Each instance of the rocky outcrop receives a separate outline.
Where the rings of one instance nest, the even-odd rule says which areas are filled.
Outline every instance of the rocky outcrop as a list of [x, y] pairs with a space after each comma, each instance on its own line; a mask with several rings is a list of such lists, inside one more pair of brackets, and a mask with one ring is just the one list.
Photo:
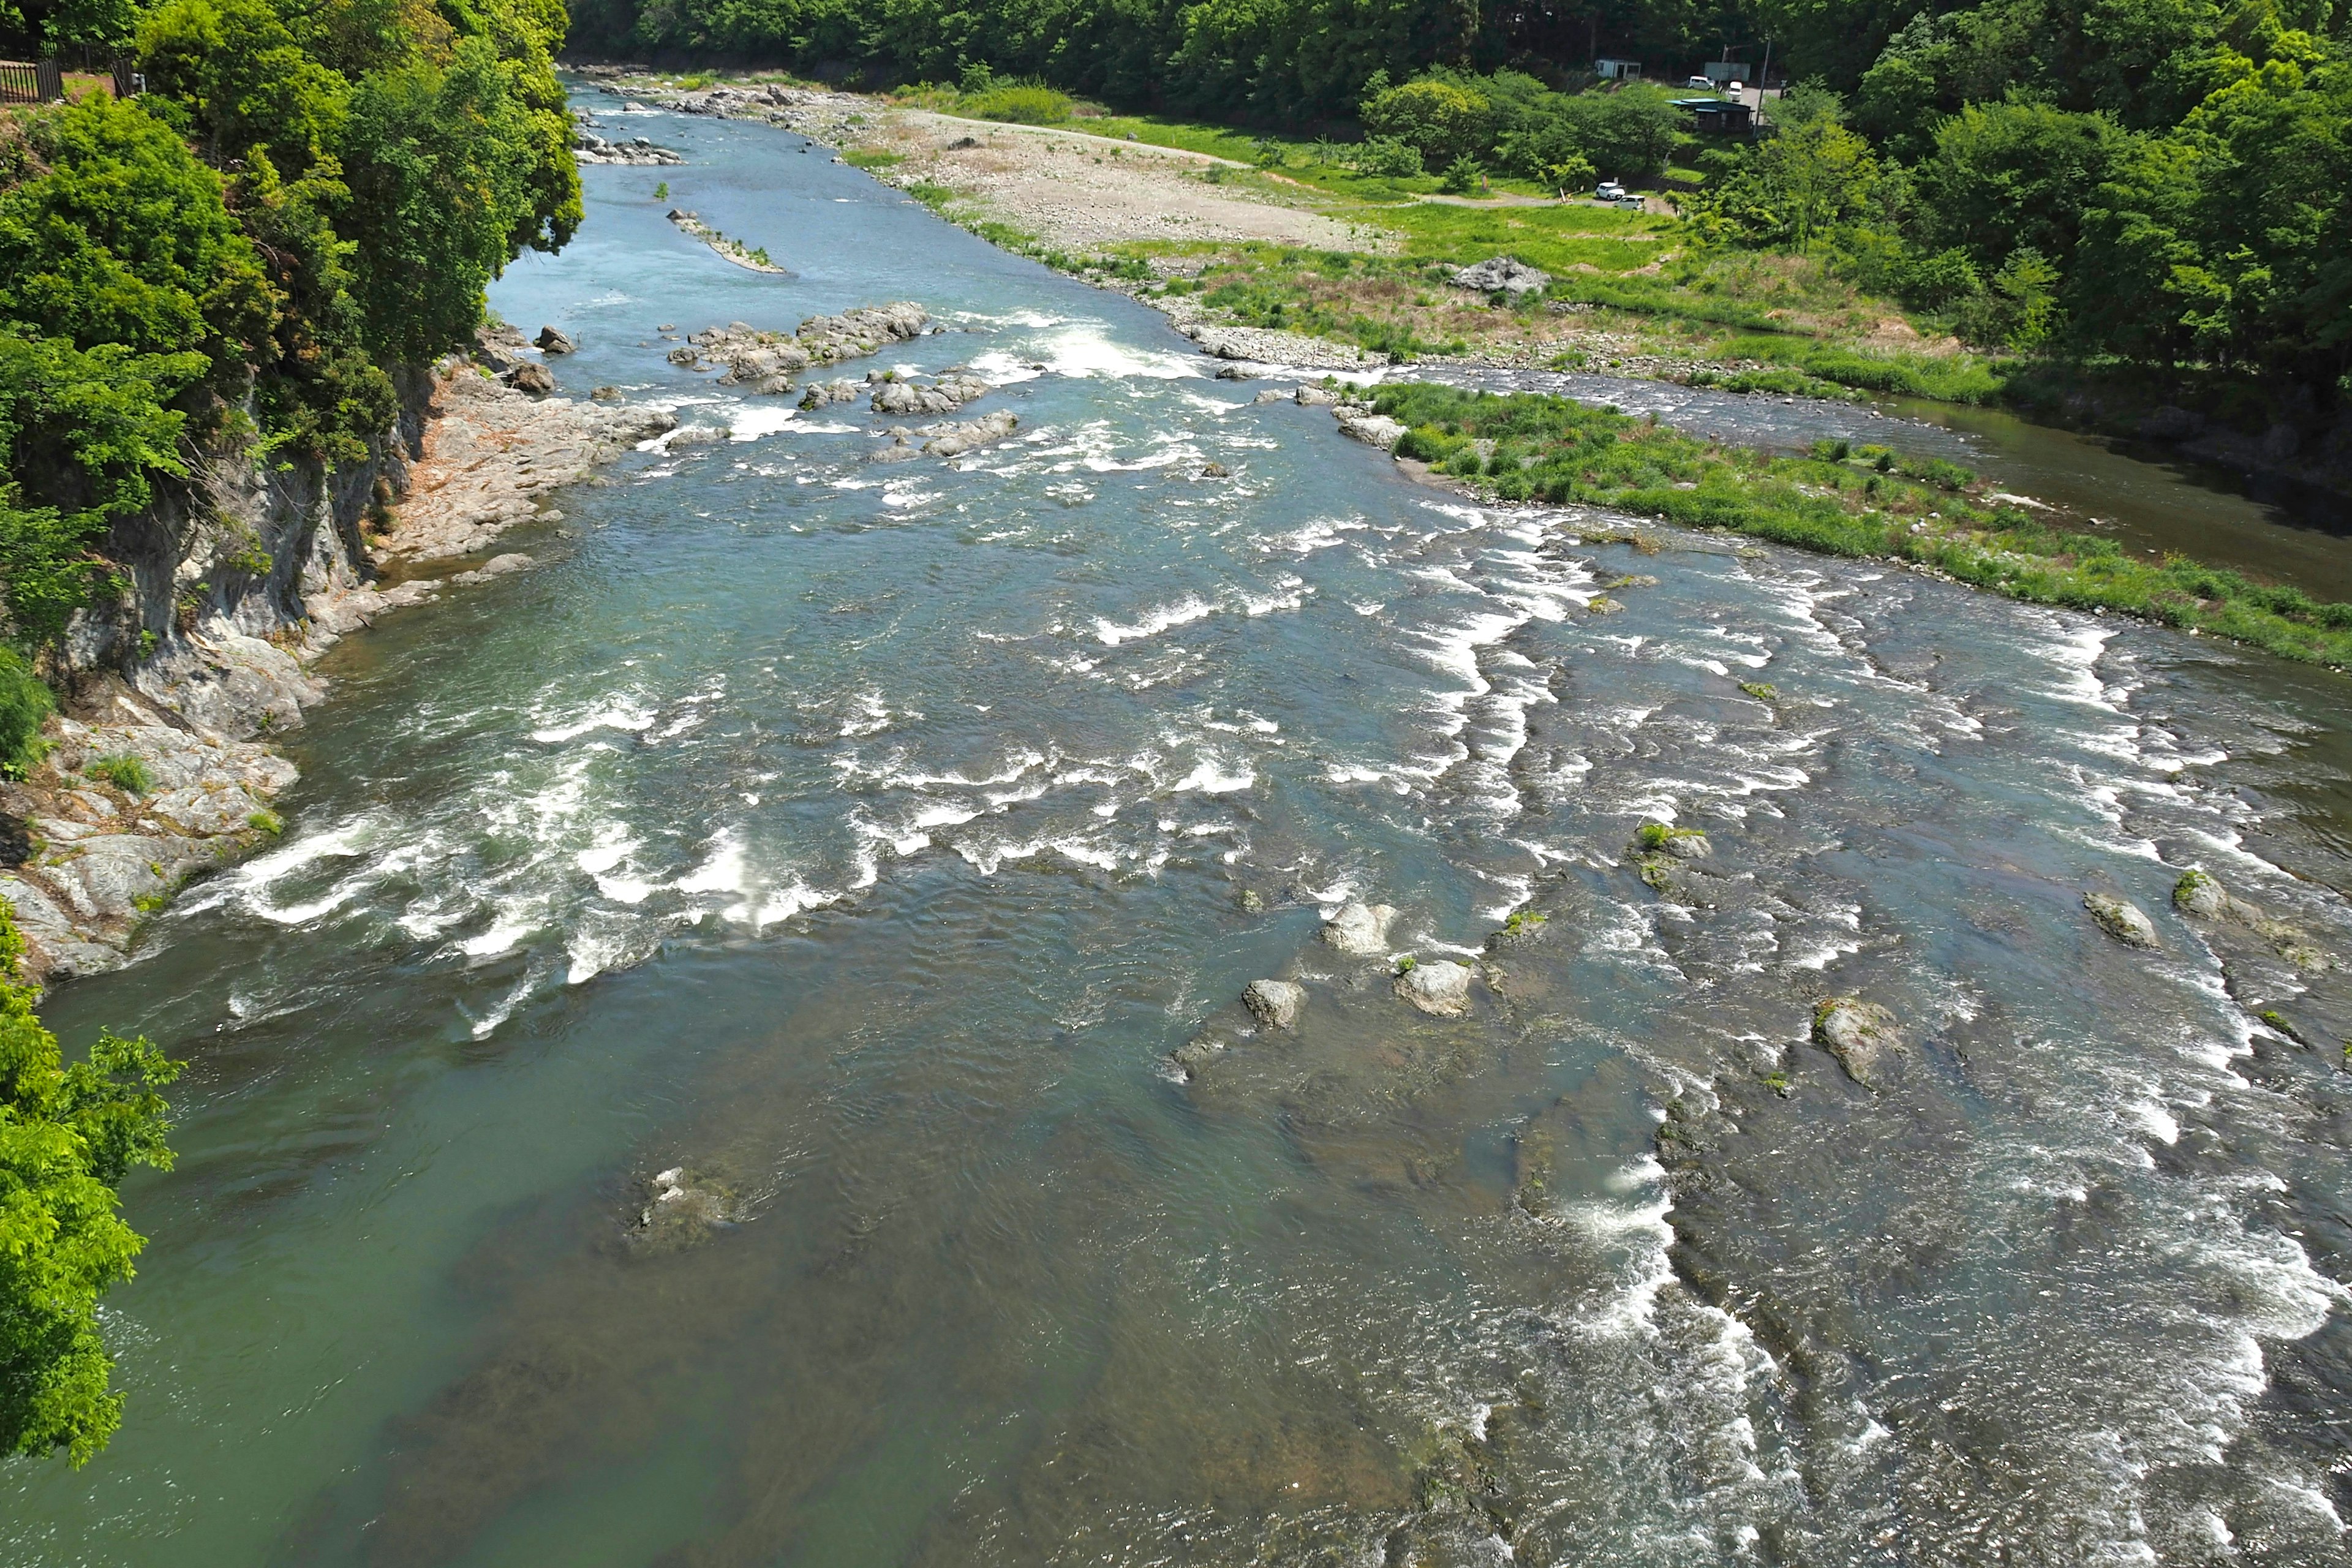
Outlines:
[[874, 413], [898, 416], [919, 416], [951, 413], [992, 390], [991, 384], [965, 371], [950, 370], [929, 384], [888, 375], [868, 378], [873, 389], [869, 406]]
[[803, 409], [819, 409], [836, 403], [854, 403], [863, 391], [862, 384], [846, 378], [841, 378], [829, 382], [810, 384], [804, 390], [798, 405]]
[[1390, 356], [1321, 339], [1277, 330], [1215, 325], [1192, 321], [1178, 329], [1198, 344], [1202, 352], [1220, 359], [1334, 369], [1360, 369], [1388, 364]]
[[544, 354], [554, 355], [567, 354], [576, 352], [576, 342], [570, 335], [551, 325], [543, 325], [533, 342]]
[[1401, 422], [1390, 416], [1374, 414], [1361, 406], [1342, 404], [1335, 409], [1339, 428], [1346, 436], [1375, 447], [1383, 451], [1392, 450], [1408, 428]]
[[1243, 1003], [1261, 1028], [1289, 1030], [1295, 1027], [1307, 998], [1305, 987], [1295, 983], [1271, 979], [1261, 979], [1251, 983], [1243, 993]]
[[1434, 960], [1416, 963], [1397, 976], [1393, 987], [1396, 994], [1422, 1012], [1438, 1016], [1454, 1017], [1465, 1014], [1469, 1005], [1469, 986], [1472, 972], [1466, 965], [1449, 960]]
[[906, 461], [927, 456], [950, 459], [1010, 436], [1018, 426], [1018, 418], [1008, 411], [998, 411], [977, 420], [959, 424], [944, 423], [914, 429], [901, 426], [889, 429], [890, 443], [872, 453], [871, 460], [877, 463]]
[[[912, 302], [901, 301], [881, 306], [857, 308], [840, 316], [808, 318], [794, 333], [761, 331], [739, 321], [690, 334], [687, 343], [668, 353], [668, 361], [684, 368], [719, 371], [719, 382], [769, 395], [789, 391], [794, 376], [806, 370], [870, 354], [884, 347], [920, 336], [929, 323], [926, 310]], [[837, 383], [851, 388], [846, 398], [827, 397], [826, 401], [846, 401], [864, 390], [855, 383]]]
[[[576, 482], [636, 443], [677, 427], [673, 415], [632, 405], [524, 397], [459, 363], [435, 385], [430, 432], [421, 440], [406, 498], [372, 541], [373, 559], [442, 559], [477, 553], [509, 529], [539, 514], [548, 490]], [[305, 597], [308, 613], [329, 631], [347, 630], [353, 617], [338, 607], [340, 595], [326, 585]]]
[[585, 165], [677, 165], [687, 162], [682, 155], [672, 150], [659, 146], [641, 136], [621, 141], [612, 141], [583, 126], [574, 131], [573, 142], [576, 162]]
[[1502, 292], [1514, 300], [1544, 290], [1551, 281], [1550, 275], [1507, 256], [1499, 256], [1472, 266], [1458, 268], [1449, 279], [1455, 288], [1487, 293]]
[[1398, 912], [1392, 907], [1351, 901], [1345, 904], [1322, 928], [1322, 940], [1339, 952], [1354, 956], [1383, 956], [1387, 953], [1389, 928]]
[[754, 248], [707, 225], [695, 213], [673, 208], [667, 215], [669, 220], [684, 233], [702, 242], [723, 259], [748, 270], [782, 277], [793, 276], [789, 269], [773, 262], [765, 253], [764, 247]]
[[0, 816], [16, 825], [14, 863], [0, 866], [0, 890], [26, 944], [23, 972], [37, 984], [94, 973], [121, 965], [137, 925], [189, 877], [235, 857], [280, 830], [268, 801], [297, 777], [294, 766], [262, 744], [201, 731], [119, 681], [109, 681], [103, 700], [88, 705], [85, 719], [60, 719], [48, 732], [54, 747], [21, 783], [0, 783]]
[[1881, 1079], [1880, 1068], [1888, 1054], [1900, 1044], [1895, 1021], [1887, 1009], [1852, 996], [1826, 999], [1815, 1007], [1812, 1028], [1813, 1038], [1839, 1063], [1851, 1079], [1865, 1088], [1876, 1088]]
[[2091, 892], [2084, 895], [2083, 904], [2095, 922], [2112, 937], [2130, 946], [2153, 950], [2161, 945], [2157, 932], [2147, 915], [2133, 902], [2118, 896], [2101, 892]]

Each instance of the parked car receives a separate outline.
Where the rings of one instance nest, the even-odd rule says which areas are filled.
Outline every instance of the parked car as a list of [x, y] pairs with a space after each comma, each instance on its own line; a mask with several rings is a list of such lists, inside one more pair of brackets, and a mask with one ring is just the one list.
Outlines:
[[1704, 76], [1694, 75], [1686, 79], [1685, 88], [1689, 89], [1705, 90], [1713, 90], [1714, 85], [1711, 79]]
[[1603, 181], [1596, 187], [1595, 195], [1597, 199], [1608, 202], [1620, 202], [1632, 199], [1632, 195], [1619, 181], [1612, 179]]

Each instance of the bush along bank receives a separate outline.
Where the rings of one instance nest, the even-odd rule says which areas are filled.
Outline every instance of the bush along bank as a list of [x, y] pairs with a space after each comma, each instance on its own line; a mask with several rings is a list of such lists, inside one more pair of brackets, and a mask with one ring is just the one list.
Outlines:
[[2108, 539], [2047, 528], [2020, 510], [1988, 504], [1973, 474], [1942, 460], [1915, 463], [1881, 447], [1822, 442], [1808, 457], [1786, 458], [1708, 442], [1654, 423], [1556, 396], [1477, 393], [1414, 383], [1381, 389], [1373, 410], [1406, 426], [1392, 450], [1503, 501], [1586, 504], [1760, 538], [1837, 555], [1891, 557], [1927, 565], [1958, 580], [2030, 602], [2126, 614], [2247, 644], [2284, 658], [2342, 668], [2352, 666], [2352, 604], [2319, 604], [2294, 588], [2267, 585], [2172, 554], [2157, 561], [2132, 557]]

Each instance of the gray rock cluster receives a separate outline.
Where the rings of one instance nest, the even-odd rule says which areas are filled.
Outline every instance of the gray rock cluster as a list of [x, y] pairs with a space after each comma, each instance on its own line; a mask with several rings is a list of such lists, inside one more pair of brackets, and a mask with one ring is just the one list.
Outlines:
[[1550, 284], [1550, 275], [1507, 256], [1499, 256], [1454, 272], [1451, 280], [1454, 287], [1487, 293], [1501, 292], [1515, 300], [1526, 295], [1539, 292]]
[[26, 943], [26, 973], [38, 984], [90, 974], [121, 965], [137, 923], [189, 877], [220, 863], [278, 829], [266, 803], [298, 776], [294, 766], [261, 744], [204, 732], [131, 693], [119, 690], [110, 701], [109, 721], [58, 721], [50, 734], [57, 747], [24, 784], [0, 784], [0, 811], [24, 826], [25, 858], [0, 872], [0, 889]]
[[1008, 437], [1018, 427], [1018, 418], [1008, 411], [999, 410], [976, 420], [961, 423], [943, 423], [915, 429], [894, 427], [888, 432], [892, 443], [876, 452], [872, 460], [878, 462], [904, 461], [925, 456], [951, 458]]
[[667, 357], [684, 368], [719, 370], [719, 382], [767, 395], [790, 391], [794, 376], [809, 369], [873, 353], [885, 346], [920, 336], [929, 321], [920, 305], [901, 301], [881, 306], [857, 308], [840, 316], [810, 318], [793, 334], [757, 330], [740, 321], [697, 332]]
[[612, 141], [583, 126], [575, 129], [573, 142], [575, 156], [579, 163], [599, 165], [678, 165], [687, 160], [675, 151], [658, 146], [644, 137], [634, 137], [623, 142]]
[[951, 413], [992, 390], [991, 385], [962, 369], [948, 371], [929, 385], [890, 375], [869, 375], [867, 384], [873, 387], [870, 406], [874, 413], [899, 416], [921, 416]]

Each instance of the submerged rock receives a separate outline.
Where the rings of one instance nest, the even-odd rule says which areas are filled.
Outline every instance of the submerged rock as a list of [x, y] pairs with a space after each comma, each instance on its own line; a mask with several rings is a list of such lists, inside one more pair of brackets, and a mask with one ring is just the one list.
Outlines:
[[1395, 994], [1420, 1010], [1437, 1016], [1460, 1016], [1468, 1007], [1471, 970], [1464, 964], [1449, 960], [1434, 960], [1416, 964], [1397, 977], [1393, 987]]
[[1498, 256], [1483, 262], [1458, 269], [1450, 279], [1454, 287], [1486, 293], [1501, 291], [1514, 300], [1545, 289], [1552, 279], [1549, 274], [1507, 256]]
[[1227, 1047], [1223, 1040], [1206, 1035], [1192, 1039], [1171, 1053], [1170, 1060], [1188, 1081], [1193, 1073], [1224, 1052]]
[[709, 1230], [732, 1224], [736, 1216], [727, 1193], [716, 1184], [680, 1166], [657, 1173], [645, 1185], [646, 1200], [637, 1214], [636, 1237], [643, 1242], [677, 1246], [690, 1245]]
[[1398, 912], [1391, 906], [1349, 901], [1324, 926], [1322, 932], [1323, 941], [1341, 952], [1358, 956], [1379, 956], [1386, 954], [1389, 927]]
[[1242, 1000], [1253, 1016], [1262, 1027], [1289, 1029], [1294, 1027], [1307, 1000], [1307, 993], [1304, 987], [1295, 983], [1262, 978], [1251, 983], [1244, 991]]
[[1900, 1044], [1895, 1019], [1885, 1008], [1853, 996], [1828, 999], [1816, 1005], [1813, 1017], [1813, 1037], [1832, 1056], [1853, 1081], [1868, 1088], [1877, 1088], [1879, 1065], [1885, 1054]]
[[2157, 932], [2147, 915], [2134, 903], [2118, 896], [2099, 892], [2084, 894], [2084, 905], [2095, 921], [2112, 936], [2128, 945], [2147, 949], [2156, 949], [2161, 945]]

